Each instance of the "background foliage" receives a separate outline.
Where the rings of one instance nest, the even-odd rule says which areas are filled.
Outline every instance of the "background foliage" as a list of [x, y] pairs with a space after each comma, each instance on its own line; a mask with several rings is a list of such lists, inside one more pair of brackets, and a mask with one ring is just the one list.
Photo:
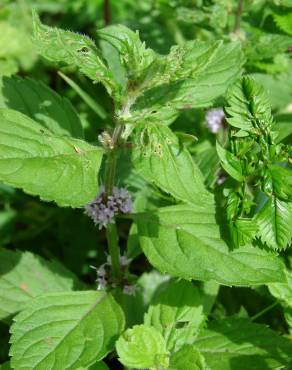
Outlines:
[[[292, 254], [291, 250], [292, 210], [291, 140], [292, 128], [292, 2], [288, 0], [147, 0], [143, 1], [121, 0], [2, 0], [0, 7], [0, 327], [0, 369], [108, 369], [137, 368], [191, 370], [292, 369]], [[111, 133], [117, 121], [126, 126], [124, 137], [129, 145], [120, 151], [115, 184], [128, 189], [134, 202], [134, 216], [117, 218], [121, 254], [131, 260], [130, 266], [125, 265], [121, 285], [110, 292], [96, 291], [96, 271], [89, 266], [109, 268], [106, 231], [98, 229], [84, 213], [83, 206], [93, 199], [104, 180], [106, 150], [97, 139], [104, 131]], [[225, 117], [216, 131], [205, 122], [209, 109], [224, 107]], [[136, 295], [126, 295], [124, 287], [136, 286]]]

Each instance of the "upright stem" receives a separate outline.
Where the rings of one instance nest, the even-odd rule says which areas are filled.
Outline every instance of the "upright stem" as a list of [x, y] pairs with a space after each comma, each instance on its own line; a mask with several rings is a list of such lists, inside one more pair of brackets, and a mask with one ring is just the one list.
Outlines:
[[240, 29], [241, 17], [243, 10], [244, 0], [239, 0], [238, 3], [237, 11], [236, 12], [234, 28], [234, 32], [238, 32]]
[[109, 25], [111, 21], [110, 3], [110, 0], [104, 0], [104, 19], [105, 25]]
[[111, 257], [112, 275], [114, 279], [119, 279], [119, 278], [121, 274], [121, 269], [119, 257], [120, 257], [120, 251], [118, 243], [118, 234], [116, 224], [108, 224], [107, 227], [106, 231], [106, 235], [107, 239], [109, 252]]
[[[118, 153], [118, 146], [121, 134], [123, 130], [123, 125], [117, 124], [114, 131], [112, 138], [112, 142], [113, 148], [109, 150], [106, 164], [105, 173], [105, 191], [107, 196], [111, 195], [113, 191], [115, 176]], [[108, 245], [109, 252], [111, 257], [112, 272], [113, 278], [118, 280], [121, 274], [121, 268], [119, 259], [120, 255], [120, 251], [118, 241], [118, 234], [116, 224], [107, 224], [106, 234]]]

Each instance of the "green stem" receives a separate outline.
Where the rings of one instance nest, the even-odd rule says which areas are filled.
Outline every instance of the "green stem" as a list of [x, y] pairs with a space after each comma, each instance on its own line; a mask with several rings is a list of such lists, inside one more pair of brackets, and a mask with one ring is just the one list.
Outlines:
[[118, 280], [121, 274], [121, 268], [119, 259], [120, 255], [120, 251], [118, 241], [118, 234], [116, 224], [108, 224], [106, 230], [106, 234], [108, 245], [108, 247], [111, 258], [112, 274], [113, 278]]
[[234, 32], [238, 32], [240, 29], [241, 18], [243, 10], [244, 0], [239, 0], [237, 9], [235, 18], [234, 31]]
[[[107, 196], [112, 194], [115, 178], [116, 167], [118, 155], [119, 147], [118, 149], [120, 139], [123, 129], [123, 125], [117, 124], [113, 133], [112, 140], [113, 148], [109, 149], [108, 156], [106, 164], [105, 173], [105, 191]], [[108, 224], [106, 230], [106, 234], [109, 252], [111, 257], [112, 271], [113, 278], [118, 280], [121, 275], [121, 268], [119, 259], [120, 257], [120, 251], [118, 242], [119, 240], [116, 224]]]
[[279, 304], [279, 301], [277, 301], [273, 303], [264, 309], [253, 316], [251, 317], [251, 321], [254, 321], [255, 320], [264, 314], [272, 309], [277, 305]]

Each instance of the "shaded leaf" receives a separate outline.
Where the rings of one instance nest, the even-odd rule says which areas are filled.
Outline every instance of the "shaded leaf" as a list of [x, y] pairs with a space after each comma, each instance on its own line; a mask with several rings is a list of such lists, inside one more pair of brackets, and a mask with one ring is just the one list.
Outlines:
[[291, 361], [292, 342], [288, 339], [281, 337], [275, 332], [262, 325], [253, 323], [245, 319], [231, 318], [220, 321], [211, 323], [207, 330], [203, 330], [193, 345], [204, 355], [207, 365], [214, 370], [245, 370], [274, 369], [284, 367]]
[[56, 261], [48, 261], [40, 257], [29, 252], [12, 251], [0, 248], [0, 293], [1, 297], [0, 306], [0, 320], [7, 318], [21, 310], [27, 302], [31, 301], [35, 297], [43, 293], [52, 292], [62, 292], [73, 290], [74, 286], [81, 287], [82, 285], [72, 273]]
[[3, 78], [0, 82], [0, 108], [10, 108], [18, 111], [37, 121], [53, 133], [60, 136], [72, 136], [76, 138], [83, 138], [83, 131], [80, 119], [73, 106], [66, 98], [62, 97], [41, 82], [28, 78], [20, 78], [15, 76], [10, 78]]

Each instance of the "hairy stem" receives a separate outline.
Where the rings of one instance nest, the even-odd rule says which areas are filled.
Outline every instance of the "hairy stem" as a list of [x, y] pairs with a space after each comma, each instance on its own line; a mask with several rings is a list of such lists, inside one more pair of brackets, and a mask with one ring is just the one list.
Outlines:
[[235, 17], [234, 32], [238, 32], [240, 29], [241, 17], [243, 10], [244, 0], [239, 0], [238, 3], [238, 5]]

